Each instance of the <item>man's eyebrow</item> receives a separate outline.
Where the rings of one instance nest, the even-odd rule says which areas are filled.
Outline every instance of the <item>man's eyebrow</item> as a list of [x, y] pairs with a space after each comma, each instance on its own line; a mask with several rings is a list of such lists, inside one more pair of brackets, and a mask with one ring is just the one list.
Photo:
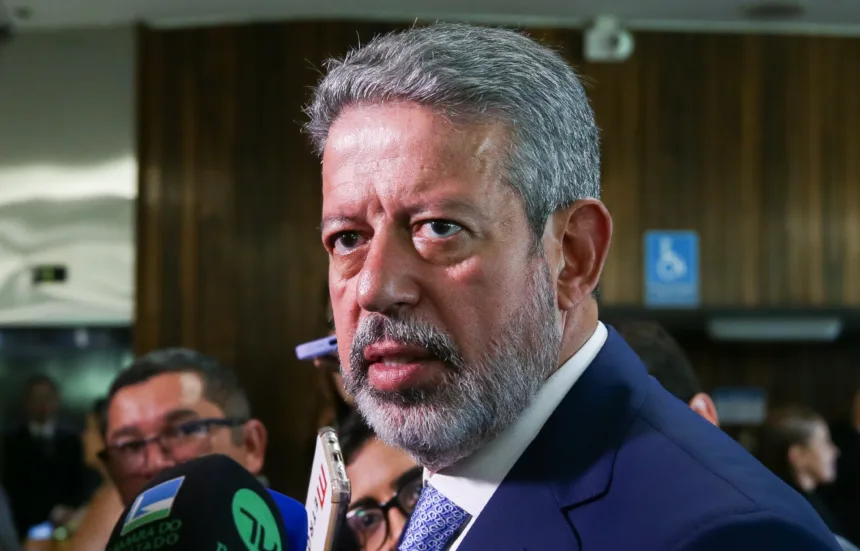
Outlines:
[[[439, 210], [457, 213], [462, 213], [474, 217], [483, 219], [486, 218], [480, 210], [473, 202], [461, 199], [453, 198], [444, 198], [439, 200], [423, 201], [411, 207], [407, 207], [403, 210], [411, 215], [415, 215], [427, 213], [434, 210]], [[325, 231], [327, 227], [340, 225], [349, 226], [361, 224], [363, 221], [356, 217], [347, 215], [334, 215], [324, 217], [319, 227], [320, 231]]]
[[[181, 408], [170, 411], [162, 416], [164, 424], [168, 425], [191, 419], [198, 418], [199, 414], [195, 410], [187, 408]], [[108, 440], [113, 440], [120, 437], [129, 437], [142, 438], [143, 436], [140, 430], [136, 427], [132, 425], [128, 425], [120, 428], [108, 435]]]
[[178, 422], [196, 418], [200, 415], [194, 410], [186, 408], [172, 410], [163, 416], [163, 420], [165, 424], [173, 424]]
[[320, 229], [321, 231], [326, 229], [326, 227], [336, 225], [353, 225], [359, 222], [357, 218], [349, 216], [342, 215], [338, 216], [331, 216], [323, 218], [323, 219], [320, 225]]
[[124, 426], [109, 434], [106, 440], [110, 441], [121, 437], [141, 437], [141, 433], [136, 427], [132, 426]]

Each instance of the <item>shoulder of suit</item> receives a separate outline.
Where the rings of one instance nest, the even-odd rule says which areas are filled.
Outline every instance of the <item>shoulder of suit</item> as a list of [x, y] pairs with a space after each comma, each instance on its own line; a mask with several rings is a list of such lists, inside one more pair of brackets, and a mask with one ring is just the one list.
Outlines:
[[802, 549], [806, 551], [841, 551], [841, 547], [832, 534], [821, 525], [816, 527], [815, 518], [803, 519], [790, 518], [767, 510], [756, 510], [719, 517], [700, 527], [694, 533], [685, 535], [684, 540], [669, 549], [676, 551], [716, 551], [729, 548], [735, 551], [761, 551], [763, 542], [767, 542], [767, 549]]

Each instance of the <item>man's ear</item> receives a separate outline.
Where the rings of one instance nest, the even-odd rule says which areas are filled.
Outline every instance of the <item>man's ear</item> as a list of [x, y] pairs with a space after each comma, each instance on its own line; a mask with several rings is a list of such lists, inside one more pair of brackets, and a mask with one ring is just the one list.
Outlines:
[[267, 431], [265, 427], [259, 420], [252, 419], [243, 426], [243, 443], [245, 450], [245, 466], [248, 471], [255, 475], [259, 475], [263, 468], [267, 446]]
[[554, 245], [555, 255], [547, 254], [551, 275], [556, 278], [559, 310], [565, 311], [570, 310], [591, 294], [597, 285], [609, 250], [612, 232], [612, 219], [604, 204], [595, 198], [575, 201], [572, 205], [554, 212], [544, 234], [545, 250], [549, 251], [548, 245]]
[[715, 426], [719, 427], [719, 423], [717, 411], [714, 402], [708, 394], [701, 392], [693, 397], [688, 404], [690, 408]]
[[805, 448], [800, 444], [792, 444], [789, 448], [787, 453], [788, 461], [792, 468], [796, 469], [804, 463]]

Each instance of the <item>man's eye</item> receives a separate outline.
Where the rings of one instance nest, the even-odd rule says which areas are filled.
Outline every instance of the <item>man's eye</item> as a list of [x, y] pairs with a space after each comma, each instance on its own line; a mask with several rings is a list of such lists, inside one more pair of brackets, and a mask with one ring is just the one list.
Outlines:
[[364, 241], [362, 237], [359, 233], [351, 231], [347, 231], [339, 233], [332, 237], [331, 241], [331, 246], [334, 251], [339, 254], [343, 254], [347, 253], [361, 245]]
[[193, 436], [205, 435], [208, 431], [209, 427], [206, 422], [196, 421], [192, 421], [183, 424], [166, 428], [162, 434], [166, 439], [171, 440], [190, 437]]
[[423, 223], [421, 227], [422, 231], [426, 232], [427, 236], [433, 238], [446, 238], [454, 236], [462, 230], [462, 226], [455, 223], [443, 220], [434, 220]]
[[141, 441], [131, 441], [120, 443], [115, 445], [115, 448], [121, 453], [126, 454], [130, 454], [137, 453], [145, 447], [145, 442]]

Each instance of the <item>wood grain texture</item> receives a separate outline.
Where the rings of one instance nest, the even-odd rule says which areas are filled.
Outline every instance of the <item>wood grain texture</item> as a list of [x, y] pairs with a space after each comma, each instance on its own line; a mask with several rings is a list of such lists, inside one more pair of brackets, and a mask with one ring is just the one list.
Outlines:
[[769, 407], [802, 404], [812, 407], [831, 420], [840, 420], [848, 415], [854, 394], [860, 387], [860, 373], [858, 360], [860, 349], [857, 343], [845, 340], [837, 343], [803, 344], [743, 344], [715, 343], [704, 338], [679, 340], [687, 353], [706, 391], [710, 392], [719, 387], [761, 387], [767, 390]]
[[647, 229], [694, 229], [701, 237], [702, 304], [709, 306], [860, 305], [860, 248], [858, 242], [860, 173], [856, 154], [860, 131], [860, 95], [846, 92], [860, 74], [860, 39], [769, 36], [656, 34], [637, 34], [637, 52], [623, 64], [590, 64], [577, 62], [576, 45], [571, 43], [571, 61], [593, 82], [590, 93], [603, 135], [604, 199], [615, 220], [615, 236], [602, 284], [602, 295], [606, 304], [639, 304], [642, 300], [642, 236]]
[[[236, 369], [248, 391], [255, 413], [269, 428], [270, 445], [266, 472], [278, 487], [299, 497], [306, 491], [316, 416], [322, 405], [313, 365], [295, 360], [294, 346], [324, 334], [324, 304], [319, 294], [326, 277], [327, 260], [317, 230], [321, 205], [318, 162], [311, 154], [300, 129], [308, 89], [318, 78], [312, 62], [344, 49], [356, 39], [349, 26], [303, 26], [263, 25], [160, 32], [141, 30], [139, 42], [139, 129], [140, 189], [136, 349], [141, 352], [169, 345], [189, 346], [212, 355]], [[340, 38], [324, 38], [329, 32]]]
[[[300, 497], [305, 491], [315, 421], [323, 406], [312, 366], [294, 359], [293, 346], [324, 334], [324, 305], [318, 296], [328, 266], [317, 229], [321, 205], [319, 163], [301, 132], [302, 110], [323, 61], [396, 26], [364, 23], [299, 22], [177, 30], [139, 31], [138, 110], [139, 197], [136, 350], [142, 352], [169, 345], [187, 345], [213, 355], [238, 369], [257, 413], [271, 430], [267, 472], [277, 487]], [[642, 237], [645, 229], [693, 229], [701, 233], [703, 303], [715, 306], [813, 305], [860, 305], [860, 95], [851, 92], [860, 86], [860, 39], [638, 33], [636, 54], [622, 64], [589, 64], [582, 61], [579, 32], [539, 29], [533, 33], [559, 49], [586, 78], [603, 137], [603, 198], [615, 218], [614, 242], [601, 286], [607, 304], [639, 304], [642, 297]], [[751, 361], [772, 364], [763, 353]]]

